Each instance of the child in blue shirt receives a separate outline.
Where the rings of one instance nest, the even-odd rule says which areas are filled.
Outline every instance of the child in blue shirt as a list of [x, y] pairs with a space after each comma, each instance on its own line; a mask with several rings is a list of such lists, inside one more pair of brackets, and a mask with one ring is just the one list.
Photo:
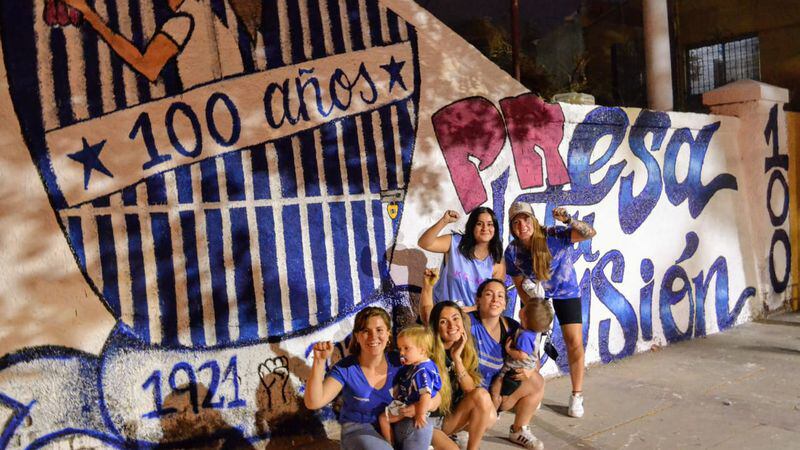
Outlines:
[[427, 422], [428, 413], [432, 399], [441, 392], [440, 411], [449, 411], [450, 396], [449, 379], [440, 376], [444, 363], [444, 353], [442, 348], [434, 349], [434, 342], [432, 334], [427, 328], [416, 325], [402, 330], [397, 337], [397, 346], [403, 366], [397, 375], [392, 391], [394, 400], [386, 408], [385, 413], [380, 415], [379, 422], [381, 433], [387, 441], [392, 442], [393, 431], [402, 435], [404, 430], [409, 430], [412, 423], [401, 414], [401, 409], [407, 406], [414, 406], [413, 428], [430, 430], [430, 433], [418, 433], [426, 436], [427, 442], [409, 443], [407, 439], [403, 439], [404, 447], [427, 448], [433, 433], [432, 424]]
[[505, 345], [506, 353], [503, 367], [497, 376], [492, 382], [490, 389], [491, 398], [496, 408], [504, 410], [509, 408], [500, 408], [503, 399], [513, 394], [520, 385], [520, 381], [513, 378], [517, 369], [537, 369], [538, 359], [536, 352], [536, 346], [537, 334], [548, 330], [553, 319], [553, 313], [547, 305], [540, 301], [534, 300], [525, 305], [520, 311], [520, 326]]

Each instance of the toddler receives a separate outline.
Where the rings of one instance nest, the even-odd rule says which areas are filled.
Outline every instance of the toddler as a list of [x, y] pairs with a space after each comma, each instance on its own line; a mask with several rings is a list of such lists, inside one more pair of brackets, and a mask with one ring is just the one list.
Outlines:
[[515, 380], [514, 376], [517, 369], [523, 370], [536, 368], [539, 358], [535, 356], [537, 333], [542, 333], [548, 330], [553, 319], [553, 315], [550, 309], [543, 302], [537, 301], [531, 301], [520, 310], [520, 322], [521, 326], [506, 344], [506, 351], [503, 367], [491, 384], [490, 393], [495, 407], [499, 408], [504, 397], [510, 396], [520, 386], [520, 381]]
[[[401, 413], [402, 408], [413, 405], [414, 409], [413, 426], [417, 428], [431, 428], [428, 437], [432, 436], [433, 429], [431, 424], [426, 422], [432, 399], [441, 392], [442, 396], [439, 409], [447, 410], [449, 406], [450, 394], [449, 380], [440, 376], [440, 367], [444, 362], [443, 350], [439, 348], [437, 353], [443, 353], [437, 357], [434, 352], [433, 336], [427, 328], [419, 325], [415, 325], [404, 329], [398, 333], [396, 345], [403, 365], [394, 381], [392, 392], [394, 400], [379, 417], [380, 432], [388, 442], [392, 443], [393, 425], [406, 419]], [[421, 448], [427, 448], [428, 443]]]

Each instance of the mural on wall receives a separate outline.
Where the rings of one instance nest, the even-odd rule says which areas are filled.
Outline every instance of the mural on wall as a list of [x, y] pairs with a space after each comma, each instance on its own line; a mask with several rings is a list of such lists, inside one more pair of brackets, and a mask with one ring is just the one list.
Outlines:
[[[88, 283], [119, 323], [99, 358], [59, 348], [38, 348], [5, 357], [1, 367], [7, 381], [23, 371], [61, 372], [60, 383], [86, 383], [73, 402], [20, 385], [3, 390], [8, 406], [33, 423], [35, 440], [27, 441], [9, 425], [1, 443], [40, 446], [70, 430], [82, 430], [109, 444], [181, 441], [209, 431], [190, 428], [170, 435], [167, 424], [183, 415], [212, 411], [248, 439], [268, 438], [275, 422], [255, 412], [296, 413], [298, 382], [290, 383], [291, 362], [283, 352], [271, 352], [266, 343], [284, 341], [338, 321], [367, 304], [383, 300], [391, 285], [387, 270], [403, 207], [381, 203], [382, 194], [402, 198], [410, 173], [419, 89], [416, 29], [375, 0], [366, 1], [120, 0], [48, 0], [19, 4], [6, 1], [2, 7], [2, 40], [11, 98], [27, 144], [61, 228]], [[63, 422], [52, 419], [48, 403], [66, 405]], [[186, 396], [189, 411], [174, 404]]]
[[[11, 102], [33, 162], [78, 269], [117, 323], [98, 355], [60, 346], [29, 347], [0, 358], [0, 411], [5, 419], [0, 448], [39, 448], [70, 441], [89, 447], [189, 446], [199, 442], [222, 448], [268, 445], [285, 435], [324, 436], [335, 411], [308, 412], [301, 403], [312, 341], [324, 338], [336, 341], [334, 361], [344, 356], [353, 313], [375, 302], [393, 310], [395, 322], [404, 322], [423, 268], [438, 263], [415, 248], [416, 239], [440, 210], [492, 206], [505, 230], [505, 210], [515, 199], [529, 201], [546, 224], [552, 224], [551, 211], [558, 205], [597, 227], [597, 238], [577, 245], [574, 257], [581, 283], [587, 362], [607, 362], [656, 346], [719, 331], [751, 318], [757, 295], [780, 293], [789, 282], [791, 245], [783, 238], [788, 206], [762, 197], [751, 208], [769, 211], [777, 236], [749, 236], [737, 214], [743, 200], [742, 185], [755, 179], [736, 163], [741, 121], [725, 117], [544, 103], [486, 61], [412, 2], [387, 0], [39, 0], [0, 4], [0, 34]], [[778, 113], [755, 121], [774, 152], [764, 163], [770, 179], [753, 182], [770, 194], [785, 184], [784, 147], [778, 144]], [[745, 268], [750, 241], [754, 247], [785, 248], [786, 260], [774, 264], [774, 282], [766, 293]], [[449, 48], [469, 68], [469, 79], [454, 71], [442, 49]], [[558, 360], [546, 362], [545, 375], [567, 370], [565, 349]]]

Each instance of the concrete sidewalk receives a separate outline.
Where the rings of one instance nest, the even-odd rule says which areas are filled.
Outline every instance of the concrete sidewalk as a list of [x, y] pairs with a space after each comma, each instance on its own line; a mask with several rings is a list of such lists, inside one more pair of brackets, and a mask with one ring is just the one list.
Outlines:
[[[671, 345], [657, 351], [636, 355], [615, 363], [591, 368], [587, 373], [584, 386], [586, 415], [581, 419], [566, 417], [567, 401], [571, 388], [568, 376], [547, 381], [543, 405], [533, 421], [532, 432], [544, 442], [546, 449], [569, 448], [599, 448], [676, 449], [699, 448], [740, 449], [800, 449], [800, 313], [788, 313], [758, 322], [745, 324], [712, 336]], [[514, 416], [503, 414], [484, 441], [483, 449], [521, 448], [505, 440]]]

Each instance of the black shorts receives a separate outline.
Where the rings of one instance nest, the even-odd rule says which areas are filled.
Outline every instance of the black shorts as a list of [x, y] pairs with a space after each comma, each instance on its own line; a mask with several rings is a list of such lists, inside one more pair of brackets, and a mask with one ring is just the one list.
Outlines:
[[577, 323], [582, 324], [582, 306], [580, 298], [571, 298], [569, 299], [553, 299], [552, 301], [556, 316], [560, 324], [560, 325], [573, 324]]

